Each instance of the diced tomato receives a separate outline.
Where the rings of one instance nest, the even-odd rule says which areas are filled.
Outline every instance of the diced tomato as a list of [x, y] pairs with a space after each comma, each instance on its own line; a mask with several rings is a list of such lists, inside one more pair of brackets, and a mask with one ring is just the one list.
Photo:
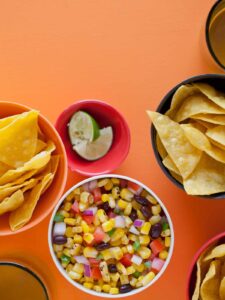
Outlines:
[[98, 280], [102, 278], [102, 277], [99, 267], [93, 267], [91, 270], [91, 276], [94, 280]]
[[121, 258], [120, 262], [126, 267], [128, 267], [132, 265], [132, 260], [131, 262], [132, 255], [128, 253], [126, 254]]
[[116, 214], [111, 211], [110, 211], [108, 215], [110, 219], [113, 218], [117, 217], [116, 216]]
[[120, 187], [122, 188], [126, 188], [127, 186], [128, 181], [124, 179], [120, 179]]
[[101, 227], [97, 227], [95, 230], [94, 235], [93, 233], [95, 242], [101, 242], [103, 241], [105, 237], [105, 233]]
[[91, 266], [99, 266], [100, 260], [95, 258], [91, 258], [87, 259], [89, 260]]
[[137, 184], [133, 182], [129, 181], [128, 184], [128, 189], [132, 191], [133, 193], [138, 194], [142, 191], [142, 187], [141, 187]]
[[92, 193], [94, 197], [94, 201], [97, 202], [99, 202], [101, 200], [102, 192], [101, 194], [101, 190], [98, 186], [97, 188], [93, 189]]
[[82, 215], [82, 219], [88, 224], [89, 224], [89, 225], [93, 223], [94, 219], [94, 216], [90, 216]]
[[153, 254], [157, 255], [158, 253], [162, 251], [165, 247], [163, 243], [160, 239], [157, 239], [153, 240], [150, 244], [150, 246], [152, 250]]
[[153, 261], [152, 262], [151, 271], [159, 272], [162, 268], [165, 262], [165, 261], [156, 257], [155, 257]]
[[72, 211], [76, 213], [79, 213], [79, 205], [77, 201], [75, 200], [71, 208]]

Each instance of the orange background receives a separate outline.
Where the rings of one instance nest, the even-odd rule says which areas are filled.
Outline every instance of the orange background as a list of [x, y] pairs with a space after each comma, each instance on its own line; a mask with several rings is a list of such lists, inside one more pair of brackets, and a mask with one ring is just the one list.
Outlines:
[[[195, 252], [208, 238], [224, 230], [224, 202], [196, 198], [188, 196], [168, 181], [157, 164], [150, 144], [149, 123], [145, 111], [147, 109], [155, 109], [166, 92], [176, 84], [187, 77], [202, 73], [221, 72], [217, 67], [209, 64], [202, 54], [204, 40], [201, 34], [207, 13], [214, 2], [213, 0], [164, 0], [158, 1], [146, 0], [15, 0], [0, 0], [0, 100], [13, 100], [38, 109], [53, 122], [64, 108], [78, 99], [96, 98], [107, 101], [119, 109], [126, 118], [131, 129], [132, 141], [129, 156], [120, 168], [114, 172], [136, 178], [152, 188], [165, 203], [171, 215], [175, 229], [175, 250], [170, 264], [162, 278], [153, 286], [140, 294], [139, 299], [166, 300], [185, 299], [185, 287], [189, 266]], [[90, 299], [94, 298], [72, 287], [59, 273], [54, 265], [48, 252], [47, 237], [48, 218], [34, 228], [16, 236], [0, 237], [0, 258], [12, 257], [21, 259], [39, 270], [48, 284], [54, 300]], [[69, 173], [67, 189], [82, 178], [75, 173]]]

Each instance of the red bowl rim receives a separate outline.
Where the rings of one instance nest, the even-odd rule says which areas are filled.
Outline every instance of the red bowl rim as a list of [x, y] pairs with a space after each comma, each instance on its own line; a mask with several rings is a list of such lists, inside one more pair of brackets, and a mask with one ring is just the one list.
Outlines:
[[187, 284], [186, 289], [186, 294], [187, 300], [191, 300], [189, 296], [189, 291], [191, 280], [193, 269], [194, 268], [199, 257], [204, 250], [205, 250], [214, 242], [225, 236], [225, 231], [220, 233], [212, 237], [203, 244], [195, 254], [190, 267], [189, 269], [188, 276]]
[[[120, 159], [115, 160], [116, 162], [114, 165], [114, 167], [100, 172], [93, 172], [85, 171], [75, 168], [72, 167], [68, 158], [68, 156], [67, 159], [69, 168], [73, 171], [85, 176], [92, 176], [103, 175], [109, 173], [118, 168], [123, 161], [124, 161], [128, 154], [130, 149], [131, 140], [131, 136], [129, 127], [127, 122], [123, 115], [114, 107], [106, 102], [96, 99], [86, 99], [82, 100], [79, 100], [75, 102], [70, 105], [65, 109], [64, 109], [58, 117], [55, 123], [55, 128], [57, 129], [59, 124], [59, 120], [62, 116], [67, 115], [74, 106], [75, 109], [77, 105], [82, 104], [94, 104], [94, 103], [110, 108], [116, 112], [120, 117], [125, 127], [126, 131], [127, 146], [125, 151], [119, 157]], [[66, 155], [67, 156], [67, 152]]]
[[[43, 211], [39, 217], [32, 221], [32, 220], [28, 222], [25, 226], [18, 230], [14, 232], [9, 230], [7, 231], [0, 232], [0, 236], [4, 236], [13, 235], [23, 232], [35, 226], [45, 219], [52, 211], [55, 206], [62, 195], [64, 191], [65, 186], [66, 186], [68, 170], [67, 161], [67, 157], [64, 145], [62, 141], [60, 136], [54, 126], [50, 121], [39, 112], [38, 117], [44, 121], [52, 130], [57, 138], [60, 145], [62, 151], [62, 155], [64, 162], [64, 166], [63, 173], [64, 175], [61, 181], [61, 185], [57, 196], [47, 210]], [[26, 111], [34, 110], [35, 109], [25, 105], [16, 102], [6, 101], [0, 101], [0, 105], [2, 103], [12, 106], [17, 107]]]

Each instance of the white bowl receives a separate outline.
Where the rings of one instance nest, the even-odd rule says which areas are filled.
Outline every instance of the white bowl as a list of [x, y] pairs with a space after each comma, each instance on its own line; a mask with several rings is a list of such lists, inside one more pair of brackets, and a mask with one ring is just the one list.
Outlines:
[[[174, 233], [172, 221], [166, 208], [160, 199], [156, 196], [154, 192], [142, 183], [132, 178], [125, 176], [114, 174], [109, 174], [105, 175], [101, 175], [92, 177], [84, 180], [78, 183], [69, 189], [63, 196], [58, 203], [53, 212], [50, 220], [48, 232], [48, 242], [51, 255], [54, 262], [56, 266], [60, 272], [65, 278], [68, 281], [75, 287], [91, 295], [106, 298], [120, 298], [134, 295], [144, 290], [149, 287], [161, 277], [168, 265], [170, 261], [172, 254], [174, 246]], [[86, 288], [82, 285], [73, 280], [69, 277], [64, 269], [61, 265], [53, 250], [52, 237], [52, 233], [53, 221], [54, 217], [60, 206], [67, 196], [76, 188], [80, 186], [93, 180], [103, 179], [101, 178], [115, 178], [124, 179], [135, 183], [139, 185], [144, 189], [150, 193], [158, 202], [162, 208], [168, 220], [171, 232], [171, 243], [168, 256], [163, 267], [160, 271], [150, 283], [143, 287], [138, 288], [131, 291], [127, 293], [114, 295], [102, 292], [98, 292]]]

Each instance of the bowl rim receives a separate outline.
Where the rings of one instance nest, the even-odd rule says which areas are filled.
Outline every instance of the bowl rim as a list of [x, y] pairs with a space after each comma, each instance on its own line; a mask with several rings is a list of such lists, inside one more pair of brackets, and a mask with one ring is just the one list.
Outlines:
[[186, 290], [186, 296], [187, 300], [191, 300], [190, 296], [189, 298], [190, 292], [190, 285], [193, 271], [198, 259], [202, 252], [206, 250], [210, 245], [222, 238], [225, 237], [225, 231], [224, 231], [217, 234], [210, 238], [204, 243], [202, 245], [197, 251], [194, 255], [194, 256], [190, 265], [189, 268], [187, 279]]
[[26, 272], [33, 276], [38, 282], [41, 286], [44, 292], [46, 299], [46, 300], [50, 300], [50, 294], [48, 290], [47, 286], [42, 277], [35, 271], [31, 268], [27, 266], [20, 263], [8, 260], [1, 260], [0, 258], [0, 266], [13, 266], [17, 268], [21, 269]]
[[60, 136], [54, 126], [38, 109], [32, 108], [26, 105], [15, 102], [9, 101], [0, 101], [0, 105], [4, 104], [16, 107], [22, 110], [24, 110], [24, 112], [32, 110], [37, 110], [39, 114], [38, 113], [38, 118], [39, 118], [50, 128], [56, 137], [61, 148], [62, 152], [62, 158], [64, 166], [63, 171], [63, 176], [58, 194], [58, 196], [54, 198], [54, 200], [47, 210], [43, 211], [39, 217], [34, 220], [30, 220], [27, 224], [20, 229], [16, 231], [12, 231], [9, 229], [2, 232], [0, 232], [0, 236], [4, 236], [15, 235], [23, 232], [32, 228], [37, 225], [41, 222], [50, 214], [58, 200], [60, 199], [62, 195], [66, 185], [68, 172], [67, 160], [67, 156], [65, 150], [65, 148]]
[[[59, 126], [61, 117], [68, 114], [73, 107], [74, 109], [74, 114], [76, 111], [76, 106], [82, 104], [95, 104], [109, 108], [113, 110], [120, 118], [125, 128], [124, 133], [126, 132], [126, 148], [119, 157], [118, 155], [115, 161], [114, 167], [100, 172], [96, 172], [84, 171], [77, 168], [72, 167], [67, 155], [67, 150], [65, 150], [69, 168], [74, 172], [75, 171], [80, 174], [86, 176], [96, 176], [106, 174], [111, 172], [119, 167], [123, 162], [126, 158], [129, 152], [131, 143], [131, 136], [130, 129], [128, 123], [122, 113], [116, 108], [110, 104], [104, 101], [96, 99], [81, 99], [71, 104], [60, 113], [56, 120], [55, 125], [56, 131]], [[101, 158], [97, 160], [101, 160], [103, 158]]]
[[[208, 79], [224, 79], [225, 82], [225, 74], [208, 73], [206, 74], [202, 74], [189, 77], [186, 79], [177, 84], [167, 92], [165, 96], [164, 96], [155, 110], [157, 112], [161, 112], [162, 109], [165, 104], [174, 94], [177, 89], [182, 85], [189, 84], [198, 81]], [[163, 164], [155, 142], [156, 131], [152, 123], [150, 126], [150, 135], [151, 145], [157, 162], [160, 168], [169, 180], [179, 188], [185, 192], [183, 185], [176, 180], [167, 170]], [[209, 195], [194, 195], [192, 196], [204, 199], [217, 199], [217, 200], [221, 199], [221, 200], [225, 198], [225, 191], [224, 193], [220, 193]], [[193, 195], [188, 195], [191, 196]]]
[[[163, 203], [160, 199], [151, 189], [141, 182], [128, 176], [121, 175], [117, 174], [108, 174], [104, 175], [100, 175], [88, 178], [77, 183], [68, 190], [62, 197], [59, 201], [52, 213], [49, 223], [48, 230], [48, 243], [51, 256], [58, 270], [66, 280], [70, 282], [73, 286], [91, 295], [106, 298], [119, 298], [131, 296], [139, 293], [146, 289], [156, 282], [164, 273], [171, 259], [173, 253], [174, 247], [174, 229], [172, 221], [169, 213], [167, 209]], [[60, 206], [66, 197], [76, 188], [91, 181], [101, 179], [103, 178], [115, 178], [124, 179], [135, 183], [139, 185], [145, 189], [154, 197], [155, 197], [158, 202], [162, 208], [168, 220], [170, 226], [171, 232], [171, 243], [168, 256], [163, 267], [160, 271], [151, 282], [145, 286], [140, 288], [135, 289], [130, 292], [123, 294], [112, 295], [110, 294], [101, 292], [99, 293], [95, 291], [87, 289], [80, 284], [73, 280], [68, 276], [56, 257], [53, 249], [52, 242], [52, 234], [53, 222], [54, 216]]]

